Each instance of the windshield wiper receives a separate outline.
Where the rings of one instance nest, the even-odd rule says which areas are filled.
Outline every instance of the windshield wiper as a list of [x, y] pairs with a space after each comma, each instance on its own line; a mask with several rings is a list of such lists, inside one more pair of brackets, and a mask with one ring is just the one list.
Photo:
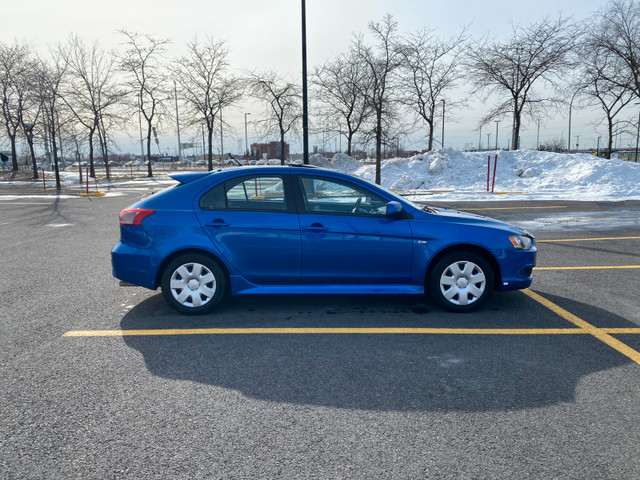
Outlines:
[[429, 213], [433, 213], [435, 214], [439, 213], [439, 210], [436, 209], [427, 205], [426, 205], [422, 207], [422, 210]]

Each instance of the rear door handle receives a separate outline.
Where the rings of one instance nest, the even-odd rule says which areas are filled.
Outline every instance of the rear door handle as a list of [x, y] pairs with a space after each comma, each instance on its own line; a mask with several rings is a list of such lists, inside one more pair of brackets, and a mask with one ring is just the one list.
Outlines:
[[209, 224], [213, 227], [217, 228], [222, 227], [226, 227], [230, 225], [227, 223], [222, 219], [218, 219], [220, 218], [214, 220]]

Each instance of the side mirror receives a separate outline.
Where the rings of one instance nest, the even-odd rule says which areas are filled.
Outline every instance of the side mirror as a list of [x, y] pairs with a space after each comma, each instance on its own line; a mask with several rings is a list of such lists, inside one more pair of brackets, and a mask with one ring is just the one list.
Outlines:
[[389, 201], [386, 206], [386, 216], [396, 219], [402, 218], [403, 214], [403, 209], [402, 204], [396, 201]]

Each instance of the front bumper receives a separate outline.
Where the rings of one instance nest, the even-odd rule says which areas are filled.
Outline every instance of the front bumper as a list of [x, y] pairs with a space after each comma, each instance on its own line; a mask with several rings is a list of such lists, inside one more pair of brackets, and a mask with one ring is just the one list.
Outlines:
[[537, 249], [535, 247], [526, 251], [516, 250], [504, 251], [500, 260], [501, 278], [498, 288], [499, 291], [512, 291], [527, 288], [531, 285], [533, 277], [533, 270], [536, 264]]

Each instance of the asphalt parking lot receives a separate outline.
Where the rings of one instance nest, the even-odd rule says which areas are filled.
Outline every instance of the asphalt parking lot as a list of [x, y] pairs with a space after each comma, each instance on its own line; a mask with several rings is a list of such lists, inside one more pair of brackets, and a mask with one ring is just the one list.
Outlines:
[[194, 318], [180, 316], [168, 308], [158, 292], [120, 287], [110, 272], [109, 250], [118, 237], [117, 213], [149, 192], [146, 187], [118, 189], [103, 198], [4, 197], [0, 199], [0, 255], [2, 266], [0, 309], [0, 478], [638, 478], [640, 430], [640, 202], [475, 202], [455, 204], [459, 208], [521, 224], [535, 233], [539, 251], [533, 286], [528, 291], [497, 294], [480, 311], [467, 315], [447, 314], [422, 297], [301, 296], [233, 298], [211, 315]]

